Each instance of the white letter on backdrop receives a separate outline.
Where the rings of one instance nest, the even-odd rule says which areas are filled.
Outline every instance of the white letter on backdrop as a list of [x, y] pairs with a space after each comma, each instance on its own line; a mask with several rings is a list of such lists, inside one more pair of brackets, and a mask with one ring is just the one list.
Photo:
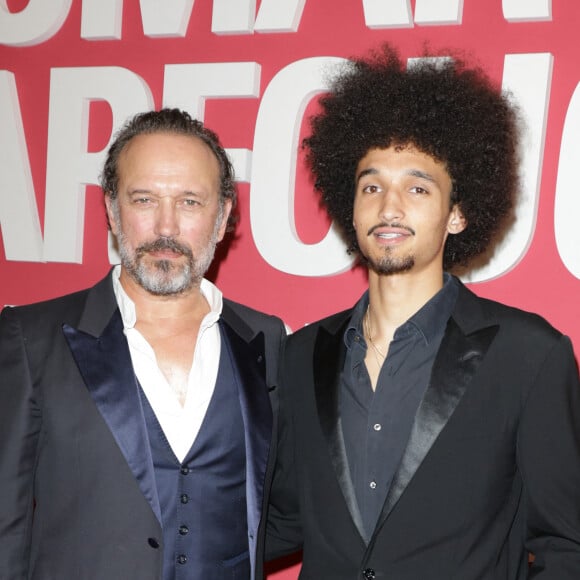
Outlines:
[[461, 24], [463, 8], [463, 0], [417, 0], [415, 8], [415, 23], [421, 25], [433, 25], [456, 24]]
[[295, 227], [294, 203], [296, 163], [300, 127], [305, 108], [312, 97], [327, 88], [322, 76], [323, 68], [343, 61], [343, 59], [331, 57], [316, 57], [297, 61], [282, 69], [272, 80], [264, 93], [257, 118], [254, 142], [250, 198], [251, 228], [257, 248], [264, 260], [274, 268], [286, 273], [304, 276], [322, 276], [340, 273], [351, 267], [353, 259], [347, 255], [345, 245], [333, 226], [323, 240], [315, 244], [305, 244], [300, 240]]
[[42, 261], [42, 237], [25, 138], [14, 75], [7, 71], [0, 71], [0, 144], [0, 228], [3, 239], [6, 259], [18, 261]]
[[151, 37], [184, 37], [186, 33], [192, 11], [194, 0], [173, 0], [166, 2], [159, 0], [139, 0], [140, 4], [143, 23], [143, 27], [145, 35]]
[[122, 36], [122, 20], [123, 0], [83, 0], [82, 6], [81, 37], [88, 40], [109, 40], [120, 39]]
[[411, 11], [410, 0], [363, 0], [363, 7], [366, 24], [368, 28], [406, 28], [414, 26]]
[[565, 120], [561, 142], [560, 155], [557, 177], [555, 200], [555, 213], [554, 222], [556, 242], [559, 254], [565, 266], [572, 275], [580, 280], [580, 229], [577, 224], [580, 216], [580, 193], [578, 185], [578, 168], [580, 164], [580, 150], [578, 136], [580, 132], [580, 84], [578, 84], [570, 101]]
[[469, 282], [479, 282], [494, 279], [508, 272], [516, 266], [526, 253], [531, 242], [535, 228], [540, 190], [542, 164], [546, 132], [547, 115], [551, 84], [553, 57], [548, 53], [524, 54], [506, 55], [504, 63], [503, 88], [512, 93], [516, 103], [521, 111], [524, 122], [521, 146], [520, 183], [520, 192], [515, 210], [516, 220], [496, 249], [491, 261], [481, 268], [470, 272], [464, 279]]
[[[206, 98], [255, 98], [259, 96], [260, 80], [260, 66], [254, 62], [240, 62], [238, 63], [211, 63], [166, 65], [164, 82], [163, 101], [163, 107], [177, 107], [189, 111], [191, 115], [203, 122]], [[227, 149], [234, 165], [237, 180], [247, 182], [249, 178], [251, 155], [247, 149]]]
[[502, 0], [504, 18], [508, 21], [516, 22], [521, 21], [548, 21], [552, 20], [552, 0]]
[[23, 10], [14, 14], [8, 10], [6, 0], [0, 0], [0, 44], [12, 46], [29, 46], [42, 43], [58, 32], [68, 15], [73, 0], [30, 0]]
[[84, 68], [56, 68], [51, 71], [51, 78], [47, 161], [44, 257], [46, 261], [63, 262], [82, 262], [85, 184], [98, 184], [98, 178], [109, 143], [100, 152], [87, 153], [89, 104], [91, 100], [103, 100], [109, 103], [113, 116], [113, 132], [131, 116], [135, 113], [153, 108], [153, 98], [147, 85], [141, 78], [130, 70], [118, 67], [88, 67]]
[[251, 34], [253, 30], [255, 16], [256, 0], [235, 0], [235, 3], [230, 0], [213, 0], [212, 22], [211, 29], [214, 34]]
[[305, 0], [262, 0], [255, 23], [255, 31], [260, 32], [272, 33], [279, 32], [296, 32], [299, 26], [305, 4]]

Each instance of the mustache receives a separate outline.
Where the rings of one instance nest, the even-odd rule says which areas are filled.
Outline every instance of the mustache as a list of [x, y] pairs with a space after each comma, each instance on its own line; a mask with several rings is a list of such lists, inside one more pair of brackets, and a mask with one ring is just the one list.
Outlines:
[[178, 254], [186, 256], [190, 258], [192, 257], [192, 252], [190, 248], [176, 241], [175, 239], [166, 237], [161, 237], [154, 240], [156, 241], [144, 243], [137, 247], [136, 252], [137, 256], [141, 257], [146, 253], [166, 250], [170, 250]]
[[408, 232], [412, 235], [415, 235], [415, 231], [413, 228], [404, 225], [398, 222], [394, 222], [390, 223], [383, 222], [383, 223], [376, 224], [370, 228], [367, 232], [367, 236], [372, 235], [377, 229], [384, 228], [394, 228], [406, 230]]

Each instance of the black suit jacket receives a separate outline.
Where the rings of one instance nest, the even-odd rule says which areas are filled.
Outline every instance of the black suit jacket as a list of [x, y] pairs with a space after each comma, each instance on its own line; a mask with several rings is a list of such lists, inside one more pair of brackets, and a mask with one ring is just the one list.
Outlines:
[[[109, 276], [89, 290], [31, 306], [4, 309], [0, 318], [0, 579], [5, 580], [155, 580], [161, 579], [163, 541], [151, 457], [134, 372]], [[261, 576], [261, 550], [256, 563], [256, 552], [264, 532], [261, 520], [273, 422], [269, 391], [274, 392], [279, 350], [285, 331], [280, 320], [224, 299], [222, 320], [241, 378], [240, 397], [248, 456], [247, 489], [250, 552], [257, 578]]]
[[[281, 403], [279, 457], [272, 491], [267, 545], [270, 558], [303, 547], [301, 579], [478, 580], [513, 580], [531, 577], [544, 580], [577, 580], [580, 576], [580, 385], [570, 341], [539, 317], [479, 298], [461, 285], [457, 302], [435, 361], [429, 386], [416, 414], [410, 438], [369, 545], [362, 539], [362, 526], [346, 457], [340, 421], [338, 380], [345, 354], [343, 335], [352, 311], [343, 312], [307, 327], [288, 338], [281, 370]], [[534, 564], [528, 572], [528, 551], [536, 555]]]

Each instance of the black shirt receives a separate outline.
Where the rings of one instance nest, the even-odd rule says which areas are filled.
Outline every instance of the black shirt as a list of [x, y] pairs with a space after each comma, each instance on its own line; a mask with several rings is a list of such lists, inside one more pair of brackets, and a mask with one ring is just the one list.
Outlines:
[[367, 291], [356, 305], [344, 337], [347, 350], [340, 386], [340, 411], [347, 457], [356, 496], [366, 535], [365, 540], [369, 541], [384, 503], [390, 484], [406, 446], [417, 409], [428, 385], [434, 360], [457, 297], [458, 284], [455, 278], [444, 273], [444, 287], [406, 322], [397, 329], [391, 342], [374, 391], [364, 361], [367, 349], [362, 326], [369, 300]]

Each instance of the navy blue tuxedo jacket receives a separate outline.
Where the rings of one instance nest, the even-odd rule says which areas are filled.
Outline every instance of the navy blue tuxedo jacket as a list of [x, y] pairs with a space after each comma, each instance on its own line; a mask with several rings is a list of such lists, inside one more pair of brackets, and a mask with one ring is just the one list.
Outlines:
[[[0, 579], [7, 580], [161, 580], [163, 542], [151, 455], [136, 381], [109, 275], [91, 289], [39, 304], [3, 310], [0, 319]], [[239, 392], [245, 432], [247, 459], [247, 493], [249, 546], [255, 577], [261, 577], [262, 502], [272, 466], [268, 464], [274, 421], [270, 399], [274, 394], [279, 349], [285, 332], [280, 320], [224, 299], [222, 322], [242, 380]]]
[[[304, 547], [301, 579], [492, 580], [578, 580], [580, 576], [580, 384], [570, 341], [539, 317], [480, 298], [462, 286], [435, 361], [430, 382], [416, 414], [410, 437], [369, 544], [363, 540], [362, 525], [348, 466], [339, 413], [339, 379], [345, 356], [344, 332], [352, 311], [343, 312], [311, 325], [288, 338], [281, 364], [278, 462], [272, 490], [267, 545], [270, 558]], [[528, 570], [528, 551], [535, 555], [534, 565]]]

